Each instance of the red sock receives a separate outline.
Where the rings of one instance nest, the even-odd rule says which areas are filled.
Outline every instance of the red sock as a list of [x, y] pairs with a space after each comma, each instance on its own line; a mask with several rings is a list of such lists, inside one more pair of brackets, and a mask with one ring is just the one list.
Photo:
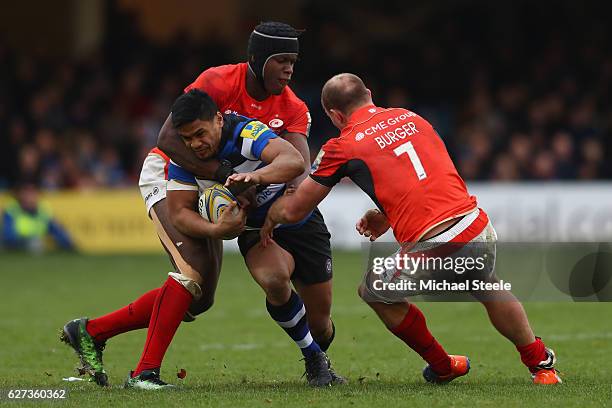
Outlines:
[[403, 341], [411, 348], [419, 354], [432, 368], [436, 374], [441, 375], [449, 374], [451, 370], [451, 361], [449, 356], [429, 331], [426, 324], [425, 318], [421, 311], [414, 304], [410, 304], [408, 312], [401, 323], [390, 331]]
[[536, 366], [541, 362], [547, 359], [545, 348], [544, 344], [538, 336], [535, 341], [529, 344], [521, 346], [517, 346], [516, 348], [519, 352], [521, 356], [521, 361], [528, 367], [531, 372], [537, 371]]
[[120, 309], [95, 319], [89, 320], [86, 327], [87, 332], [97, 341], [103, 341], [122, 333], [129, 331], [147, 327], [150, 320], [151, 314], [155, 300], [161, 288], [156, 288], [146, 293], [130, 304]]
[[188, 309], [193, 298], [190, 292], [173, 278], [169, 277], [162, 287], [155, 301], [152, 312], [146, 341], [142, 355], [137, 367], [133, 374], [135, 376], [146, 370], [160, 367], [166, 351], [185, 313]]

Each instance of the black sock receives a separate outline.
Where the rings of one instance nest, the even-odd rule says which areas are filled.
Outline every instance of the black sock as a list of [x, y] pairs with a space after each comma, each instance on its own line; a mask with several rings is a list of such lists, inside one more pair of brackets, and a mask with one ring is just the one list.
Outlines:
[[334, 321], [331, 321], [332, 325], [332, 332], [329, 338], [325, 340], [320, 340], [317, 342], [322, 351], [326, 352], [335, 338], [335, 326], [333, 322]]

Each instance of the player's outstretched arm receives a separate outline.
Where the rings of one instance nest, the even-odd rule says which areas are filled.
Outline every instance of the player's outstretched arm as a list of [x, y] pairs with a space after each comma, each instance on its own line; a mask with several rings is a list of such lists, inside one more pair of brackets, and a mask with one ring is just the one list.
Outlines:
[[277, 200], [268, 211], [266, 219], [260, 233], [262, 245], [266, 246], [270, 241], [273, 235], [273, 229], [280, 224], [289, 224], [298, 222], [305, 218], [330, 192], [331, 188], [322, 185], [307, 177], [292, 194], [287, 194]]
[[226, 188], [237, 183], [263, 184], [286, 183], [297, 177], [303, 173], [305, 164], [303, 157], [290, 143], [280, 138], [275, 138], [270, 140], [261, 153], [261, 160], [269, 164], [257, 170], [249, 173], [240, 173], [229, 176], [226, 182]]
[[222, 214], [217, 223], [212, 223], [202, 218], [194, 209], [197, 205], [198, 194], [197, 191], [185, 190], [169, 190], [167, 193], [167, 200], [169, 213], [171, 221], [176, 228], [184, 234], [194, 238], [211, 238], [222, 239], [227, 236], [234, 236], [239, 234], [244, 228], [246, 220], [246, 214], [242, 208], [237, 212], [233, 211], [237, 204], [234, 202], [229, 204], [227, 209]]
[[203, 160], [198, 158], [185, 144], [178, 135], [171, 122], [171, 116], [169, 115], [159, 132], [157, 144], [158, 148], [170, 157], [173, 161], [186, 170], [200, 178], [224, 182], [228, 175], [231, 174], [231, 168], [225, 169], [220, 164], [218, 160], [214, 159]]

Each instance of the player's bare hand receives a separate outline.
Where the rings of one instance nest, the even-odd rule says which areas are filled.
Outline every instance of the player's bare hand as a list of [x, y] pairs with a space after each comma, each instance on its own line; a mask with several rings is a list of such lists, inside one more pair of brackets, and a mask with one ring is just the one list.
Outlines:
[[256, 207], [256, 188], [253, 186], [251, 186], [236, 197], [241, 208], [247, 211], [251, 208]]
[[260, 184], [260, 178], [258, 173], [254, 172], [247, 173], [239, 173], [230, 175], [226, 180], [225, 187], [229, 187], [233, 185], [237, 185], [241, 184], [250, 186]]
[[266, 217], [264, 224], [260, 231], [260, 242], [263, 247], [267, 247], [272, 241], [273, 235], [273, 231], [276, 225], [276, 224], [270, 217]]
[[356, 224], [356, 230], [362, 235], [366, 237], [371, 241], [375, 241], [379, 237], [385, 233], [390, 227], [387, 218], [379, 211], [375, 209], [371, 209], [366, 212]]
[[216, 233], [215, 234], [216, 238], [226, 239], [238, 236], [244, 229], [246, 221], [246, 213], [244, 209], [238, 207], [237, 202], [230, 202], [217, 221], [215, 229]]

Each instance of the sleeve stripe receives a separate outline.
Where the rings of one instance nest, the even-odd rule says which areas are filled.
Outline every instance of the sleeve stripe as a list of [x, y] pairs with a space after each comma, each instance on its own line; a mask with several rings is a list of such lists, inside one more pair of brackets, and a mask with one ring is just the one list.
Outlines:
[[257, 160], [258, 158], [253, 155], [252, 152], [252, 147], [254, 140], [252, 139], [246, 138], [242, 138], [242, 145], [241, 152], [242, 156], [250, 160]]
[[270, 141], [270, 140], [278, 137], [277, 134], [270, 130], [265, 130], [257, 139], [253, 141], [253, 145], [251, 151], [255, 157], [260, 158], [263, 151]]
[[181, 180], [176, 179], [172, 179], [172, 181], [182, 185], [190, 186], [194, 186], [197, 187], [197, 183], [186, 182]]
[[189, 184], [193, 185], [197, 185], [195, 178], [192, 173], [189, 172], [173, 162], [170, 162], [168, 169], [168, 180], [175, 180], [180, 182]]

